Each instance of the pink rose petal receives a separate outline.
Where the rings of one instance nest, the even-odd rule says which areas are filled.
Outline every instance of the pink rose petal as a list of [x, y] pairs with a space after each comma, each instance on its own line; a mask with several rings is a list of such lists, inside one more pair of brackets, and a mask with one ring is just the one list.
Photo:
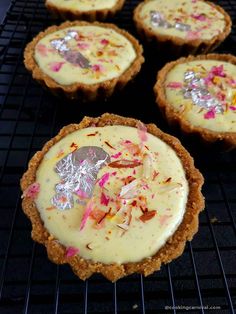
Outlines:
[[82, 218], [80, 227], [80, 231], [82, 231], [84, 228], [87, 221], [87, 218], [88, 220], [90, 214], [93, 209], [93, 205], [92, 201], [89, 201], [86, 207], [85, 206], [85, 211]]
[[111, 157], [116, 159], [120, 157], [122, 154], [121, 152], [116, 153], [118, 154], [111, 155]]
[[229, 85], [232, 87], [236, 87], [236, 80], [235, 80], [231, 78], [232, 79], [227, 80]]
[[203, 14], [192, 14], [191, 17], [197, 20], [202, 21], [206, 21], [207, 19], [205, 15]]
[[103, 65], [97, 64], [95, 64], [91, 67], [94, 72], [103, 72], [104, 70], [104, 69]]
[[193, 40], [201, 38], [200, 37], [200, 32], [198, 31], [188, 31], [186, 37], [188, 40]]
[[212, 84], [212, 80], [214, 77], [214, 76], [211, 72], [207, 75], [208, 76], [204, 78], [204, 81], [207, 86], [211, 85]]
[[46, 46], [43, 44], [38, 44], [36, 47], [36, 48], [38, 52], [41, 56], [46, 57], [47, 55], [48, 50]]
[[235, 111], [236, 109], [236, 107], [234, 106], [229, 106], [229, 108], [233, 111]]
[[110, 42], [106, 39], [103, 39], [99, 42], [103, 45], [106, 45]]
[[107, 196], [102, 192], [101, 195], [101, 200], [100, 198], [101, 205], [103, 205], [107, 206], [109, 204], [110, 198]]
[[36, 182], [32, 184], [24, 191], [22, 198], [23, 197], [28, 197], [32, 199], [35, 199], [37, 196], [40, 190], [40, 184]]
[[223, 77], [225, 77], [226, 76], [224, 72], [224, 68], [223, 65], [219, 65], [221, 66], [213, 66], [211, 70], [211, 73], [216, 76]]
[[147, 132], [147, 128], [146, 127], [143, 123], [139, 121], [137, 125], [139, 139], [140, 139], [142, 143], [148, 140]]
[[215, 110], [213, 109], [204, 114], [204, 119], [214, 119], [215, 117]]
[[99, 185], [101, 188], [105, 186], [104, 185], [107, 183], [108, 179], [109, 181], [110, 173], [105, 173], [101, 178], [98, 183], [99, 183]]
[[77, 45], [81, 50], [85, 50], [89, 48], [91, 46], [87, 43], [78, 43]]
[[78, 254], [79, 253], [79, 249], [74, 247], [68, 247], [66, 250], [66, 257], [72, 257]]
[[216, 95], [217, 97], [220, 101], [224, 101], [226, 97], [226, 95], [219, 91], [219, 93], [218, 91]]
[[54, 72], [59, 72], [61, 68], [65, 62], [51, 62], [50, 65], [50, 70]]
[[167, 87], [175, 89], [182, 88], [183, 86], [184, 85], [180, 82], [171, 82], [167, 84]]

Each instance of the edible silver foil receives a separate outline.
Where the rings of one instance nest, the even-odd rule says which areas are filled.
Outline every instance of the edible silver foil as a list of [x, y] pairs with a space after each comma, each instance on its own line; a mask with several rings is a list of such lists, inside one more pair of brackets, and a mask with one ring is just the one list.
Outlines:
[[[55, 170], [58, 174], [60, 176], [61, 182], [55, 186], [56, 193], [52, 199], [52, 204], [56, 207], [61, 210], [71, 209], [74, 205], [73, 195], [79, 192], [86, 196], [86, 200], [87, 199], [91, 198], [94, 188], [97, 177], [98, 171], [106, 164], [110, 162], [110, 156], [102, 148], [95, 146], [84, 146], [63, 158], [56, 164]], [[84, 204], [83, 199], [78, 198], [78, 202]]]
[[82, 68], [90, 68], [91, 66], [90, 61], [81, 53], [77, 51], [75, 51], [71, 49], [67, 46], [67, 42], [71, 40], [71, 39], [75, 39], [78, 35], [77, 31], [69, 30], [64, 38], [55, 39], [50, 42], [52, 47], [57, 50], [64, 58], [66, 60], [70, 63], [75, 64], [73, 65], [78, 65]]
[[208, 110], [214, 109], [216, 113], [223, 113], [223, 107], [221, 102], [217, 99], [209, 92], [205, 83], [204, 79], [200, 78], [198, 73], [194, 73], [193, 71], [188, 71], [184, 73], [184, 77], [185, 87], [183, 90], [184, 96], [184, 98], [192, 100], [194, 104], [200, 107], [204, 108]]
[[187, 24], [176, 22], [174, 27], [179, 30], [182, 31], [187, 31], [191, 30], [191, 26]]
[[168, 22], [166, 21], [161, 13], [157, 11], [151, 11], [150, 13], [151, 23], [154, 25], [152, 26], [159, 27], [170, 28], [173, 26]]
[[191, 26], [187, 24], [177, 22], [173, 24], [172, 24], [165, 20], [164, 16], [159, 12], [157, 11], [151, 11], [150, 13], [150, 17], [152, 25], [155, 27], [171, 28], [175, 28], [181, 31], [187, 31], [191, 30]]

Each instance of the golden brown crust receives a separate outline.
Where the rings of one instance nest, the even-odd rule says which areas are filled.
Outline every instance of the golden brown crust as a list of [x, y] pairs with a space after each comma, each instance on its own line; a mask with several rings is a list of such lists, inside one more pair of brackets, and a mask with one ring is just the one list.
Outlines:
[[[95, 22], [94, 23], [90, 23], [82, 21], [75, 21], [73, 22], [65, 22], [58, 26], [52, 26], [48, 28], [43, 32], [40, 32], [26, 47], [24, 53], [24, 63], [26, 68], [31, 72], [34, 79], [35, 79], [47, 89], [48, 89], [55, 95], [61, 96], [62, 94], [71, 99], [80, 99], [84, 101], [94, 101], [100, 98], [108, 98], [116, 91], [121, 89], [131, 80], [137, 75], [141, 68], [144, 59], [142, 55], [143, 51], [142, 47], [134, 37], [124, 30], [119, 29], [118, 27], [112, 24]], [[99, 83], [91, 84], [91, 85], [80, 83], [76, 83], [66, 86], [64, 86], [58, 83], [42, 71], [38, 65], [34, 57], [35, 45], [44, 37], [49, 34], [68, 27], [78, 26], [82, 26], [87, 25], [99, 26], [112, 29], [126, 38], [131, 42], [136, 52], [136, 57], [135, 59], [128, 69], [116, 78]]]
[[228, 54], [209, 54], [207, 55], [201, 55], [196, 57], [190, 56], [186, 58], [181, 58], [175, 61], [168, 63], [158, 72], [157, 77], [157, 81], [154, 87], [154, 92], [156, 96], [156, 101], [161, 111], [170, 124], [174, 126], [179, 126], [183, 133], [187, 135], [191, 134], [196, 135], [202, 139], [206, 143], [221, 143], [220, 147], [225, 150], [230, 150], [236, 147], [236, 132], [217, 132], [204, 128], [192, 125], [191, 123], [184, 119], [180, 112], [174, 111], [173, 106], [170, 105], [166, 99], [165, 90], [165, 82], [167, 74], [178, 64], [184, 63], [196, 60], [204, 60], [208, 59], [212, 60], [217, 60], [229, 62], [236, 65], [236, 57]]
[[84, 20], [89, 21], [91, 22], [96, 20], [103, 21], [108, 18], [112, 18], [115, 14], [121, 10], [125, 2], [125, 0], [117, 0], [116, 4], [111, 8], [105, 9], [94, 10], [86, 11], [75, 10], [68, 8], [60, 8], [54, 4], [50, 3], [49, 0], [46, 0], [45, 5], [48, 10], [54, 15], [52, 16], [58, 17], [65, 20]]
[[[68, 259], [65, 255], [66, 248], [53, 238], [44, 227], [35, 204], [33, 200], [27, 197], [24, 198], [22, 204], [23, 210], [32, 222], [32, 238], [36, 241], [45, 245], [50, 259], [57, 264], [69, 263], [75, 274], [79, 277], [84, 280], [96, 272], [100, 273], [110, 280], [115, 281], [122, 277], [136, 272], [144, 274], [146, 276], [161, 268], [161, 264], [167, 263], [182, 254], [187, 240], [190, 241], [198, 229], [198, 216], [200, 212], [204, 207], [204, 200], [201, 193], [201, 189], [203, 182], [203, 178], [199, 171], [194, 167], [194, 163], [192, 158], [189, 154], [181, 145], [178, 139], [164, 133], [153, 124], [146, 125], [148, 132], [164, 141], [174, 149], [181, 160], [186, 173], [186, 177], [189, 184], [189, 194], [184, 217], [182, 222], [175, 233], [169, 238], [167, 243], [151, 258], [147, 258], [137, 263], [117, 264], [106, 265], [101, 263], [95, 263], [77, 256]], [[131, 118], [126, 118], [111, 114], [105, 114], [100, 117], [96, 118], [85, 117], [79, 124], [72, 124], [65, 127], [60, 131], [58, 135], [45, 144], [41, 152], [36, 153], [29, 163], [28, 169], [21, 179], [21, 186], [23, 193], [29, 185], [35, 182], [37, 169], [45, 155], [53, 145], [69, 134], [77, 130], [92, 126], [121, 125], [137, 127], [139, 121]]]
[[169, 53], [174, 54], [174, 56], [189, 55], [189, 54], [196, 55], [200, 53], [207, 53], [212, 51], [220, 45], [230, 33], [231, 31], [232, 22], [230, 16], [225, 12], [223, 8], [209, 1], [204, 1], [216, 9], [224, 16], [225, 20], [225, 28], [223, 32], [213, 37], [212, 39], [208, 40], [197, 39], [191, 40], [174, 36], [168, 35], [159, 34], [153, 31], [144, 25], [142, 20], [139, 14], [142, 8], [147, 2], [153, 0], [146, 0], [137, 6], [134, 11], [134, 20], [138, 33], [145, 39], [150, 42], [158, 43], [158, 49], [165, 51]]

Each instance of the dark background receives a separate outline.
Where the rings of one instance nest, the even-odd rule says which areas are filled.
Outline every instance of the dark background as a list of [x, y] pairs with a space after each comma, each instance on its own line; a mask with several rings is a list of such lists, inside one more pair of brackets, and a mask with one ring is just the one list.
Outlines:
[[[236, 298], [236, 229], [235, 225], [236, 205], [236, 152], [220, 153], [204, 147], [194, 141], [185, 138], [168, 127], [162, 118], [155, 103], [152, 90], [156, 77], [156, 73], [168, 60], [173, 59], [171, 55], [164, 56], [144, 45], [146, 62], [137, 78], [122, 92], [105, 102], [86, 104], [55, 98], [43, 90], [26, 71], [22, 62], [24, 46], [40, 31], [53, 24], [61, 22], [51, 19], [45, 9], [43, 0], [14, 0], [0, 28], [0, 199], [0, 313], [136, 313], [186, 313], [182, 306], [191, 306], [190, 313], [210, 313], [210, 305], [221, 307], [211, 313], [234, 313]], [[30, 237], [31, 225], [21, 211], [21, 192], [19, 188], [19, 181], [27, 166], [27, 162], [36, 151], [62, 127], [67, 124], [80, 121], [84, 115], [97, 116], [105, 112], [110, 112], [138, 118], [146, 122], [154, 122], [165, 131], [178, 136], [194, 158], [196, 165], [204, 175], [205, 181], [203, 192], [206, 198], [206, 210], [200, 214], [200, 229], [192, 242], [188, 243], [182, 256], [151, 276], [144, 278], [137, 274], [120, 280], [114, 285], [97, 274], [84, 283], [75, 277], [67, 265], [61, 266], [54, 265], [48, 260], [44, 247], [34, 243]], [[234, 25], [231, 34], [217, 51], [236, 53], [236, 1], [222, 0], [217, 2], [231, 15]], [[132, 10], [141, 1], [127, 0], [123, 11], [110, 21], [115, 23], [137, 36], [132, 21]], [[1, 15], [4, 15], [3, 7], [9, 2], [0, 0]], [[179, 310], [165, 309], [165, 306], [179, 306]]]

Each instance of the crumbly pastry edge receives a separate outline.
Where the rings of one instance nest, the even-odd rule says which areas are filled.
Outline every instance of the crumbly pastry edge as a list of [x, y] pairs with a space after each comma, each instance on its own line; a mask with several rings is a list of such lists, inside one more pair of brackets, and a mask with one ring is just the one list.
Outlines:
[[[94, 273], [100, 273], [109, 280], [113, 282], [123, 277], [136, 272], [143, 274], [146, 276], [151, 274], [155, 271], [160, 269], [161, 265], [168, 263], [182, 254], [185, 247], [186, 241], [191, 241], [198, 228], [199, 214], [204, 208], [204, 199], [201, 193], [201, 188], [203, 184], [204, 180], [200, 172], [194, 166], [194, 162], [191, 156], [182, 146], [178, 139], [163, 132], [153, 124], [146, 124], [147, 131], [165, 142], [174, 149], [176, 153], [181, 160], [186, 173], [186, 177], [189, 184], [189, 192], [185, 215], [181, 223], [173, 235], [169, 238], [164, 246], [152, 257], [146, 258], [139, 262], [122, 264], [109, 264], [97, 263], [84, 259], [78, 255], [71, 257], [66, 257], [66, 248], [57, 241], [46, 229], [34, 202], [30, 197], [23, 197], [22, 205], [23, 211], [31, 221], [32, 225], [32, 231], [31, 235], [34, 240], [42, 244], [46, 247], [48, 256], [51, 261], [57, 264], [61, 264], [68, 263], [76, 275], [83, 280], [87, 279]], [[135, 119], [122, 117], [121, 116], [105, 113], [101, 117], [95, 118], [86, 117], [78, 124], [72, 124], [64, 127], [57, 135], [44, 145], [43, 149], [35, 154], [29, 163], [28, 169], [24, 174], [21, 180], [21, 188], [23, 192], [36, 180], [36, 172], [45, 155], [53, 145], [69, 134], [77, 130], [93, 126], [101, 127], [109, 125], [121, 125], [133, 127], [137, 127], [139, 121]]]
[[174, 110], [172, 105], [167, 101], [165, 93], [165, 81], [168, 74], [173, 68], [179, 64], [197, 60], [215, 60], [228, 62], [234, 64], [236, 67], [236, 57], [232, 55], [228, 54], [206, 54], [208, 55], [190, 56], [186, 58], [183, 57], [175, 61], [167, 63], [157, 74], [157, 81], [154, 87], [154, 91], [156, 99], [156, 102], [165, 118], [166, 118], [170, 125], [179, 127], [185, 135], [195, 135], [199, 138], [206, 144], [220, 144], [220, 148], [223, 150], [230, 150], [236, 148], [236, 132], [218, 132], [210, 130], [209, 129], [192, 125], [191, 123], [182, 118], [181, 113]]
[[96, 10], [97, 9], [87, 11], [73, 10], [69, 8], [60, 8], [56, 5], [51, 3], [50, 4], [48, 0], [46, 0], [45, 5], [47, 9], [51, 12], [53, 16], [58, 17], [65, 20], [86, 20], [91, 22], [97, 20], [104, 21], [105, 19], [113, 17], [114, 15], [122, 9], [125, 2], [125, 0], [117, 0], [116, 4], [111, 8], [106, 9], [102, 9]]
[[165, 51], [174, 55], [174, 56], [189, 55], [189, 54], [196, 55], [201, 53], [204, 54], [211, 52], [219, 46], [231, 32], [232, 22], [230, 17], [228, 13], [221, 7], [211, 2], [202, 0], [218, 10], [221, 14], [222, 13], [225, 19], [225, 27], [224, 31], [209, 40], [202, 40], [200, 39], [190, 40], [169, 35], [165, 35], [156, 33], [151, 30], [144, 24], [140, 18], [139, 14], [143, 6], [148, 2], [154, 0], [146, 0], [142, 2], [135, 8], [133, 17], [136, 28], [139, 34], [142, 38], [146, 39], [146, 41], [155, 43], [161, 51]]
[[[54, 25], [41, 32], [29, 43], [27, 45], [24, 52], [24, 63], [27, 70], [31, 72], [34, 79], [38, 81], [42, 86], [49, 90], [55, 95], [60, 96], [64, 94], [68, 99], [79, 99], [83, 101], [94, 101], [100, 98], [102, 99], [110, 97], [114, 92], [121, 89], [138, 74], [144, 61], [143, 52], [143, 48], [135, 38], [126, 31], [119, 28], [113, 24], [95, 22], [91, 23], [83, 21], [75, 21], [71, 22], [67, 21], [58, 26]], [[75, 83], [68, 85], [62, 85], [58, 83], [52, 78], [45, 73], [41, 69], [38, 65], [34, 57], [35, 48], [38, 42], [44, 37], [49, 34], [65, 28], [77, 26], [86, 26], [88, 25], [102, 27], [111, 29], [123, 36], [132, 44], [136, 53], [136, 57], [132, 64], [118, 77], [98, 83], [93, 84]]]

